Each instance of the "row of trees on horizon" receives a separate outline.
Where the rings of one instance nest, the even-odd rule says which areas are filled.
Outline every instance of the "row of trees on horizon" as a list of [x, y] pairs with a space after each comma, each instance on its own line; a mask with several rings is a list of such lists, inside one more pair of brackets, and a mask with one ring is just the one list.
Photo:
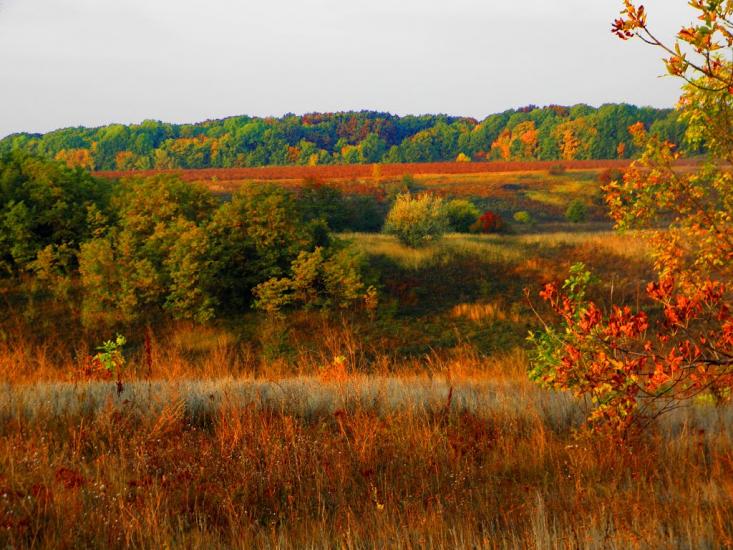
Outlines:
[[526, 107], [489, 116], [483, 120], [442, 115], [400, 116], [371, 111], [283, 116], [279, 118], [234, 117], [195, 124], [172, 124], [149, 120], [137, 125], [111, 125], [98, 128], [67, 128], [44, 134], [13, 134], [0, 141], [0, 154], [16, 150], [64, 161], [71, 166], [94, 170], [136, 170], [252, 167], [272, 165], [303, 165], [503, 160], [508, 161], [557, 160], [578, 160], [631, 158], [639, 152], [628, 129], [640, 121], [651, 133], [677, 145], [684, 153], [697, 154], [701, 145], [684, 142], [686, 123], [675, 110], [617, 104], [609, 104], [596, 108], [581, 104], [573, 106]]

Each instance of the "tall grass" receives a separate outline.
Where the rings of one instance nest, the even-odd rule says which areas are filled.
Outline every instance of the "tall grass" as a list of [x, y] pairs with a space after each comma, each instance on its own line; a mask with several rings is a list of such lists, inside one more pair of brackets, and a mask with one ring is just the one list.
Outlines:
[[0, 544], [11, 547], [56, 548], [120, 548], [124, 547], [209, 548], [713, 548], [729, 545], [733, 533], [731, 490], [733, 483], [732, 410], [700, 406], [667, 419], [657, 432], [629, 447], [610, 447], [570, 437], [582, 417], [580, 405], [567, 396], [542, 392], [521, 378], [497, 380], [452, 376], [448, 378], [384, 378], [349, 376], [334, 383], [314, 377], [272, 382], [249, 380], [131, 382], [119, 397], [109, 384], [51, 384], [1, 389], [0, 394]]
[[[0, 547], [23, 548], [507, 548], [717, 548], [733, 546], [733, 405], [715, 407], [702, 401], [667, 416], [642, 437], [622, 445], [580, 437], [585, 404], [565, 394], [547, 392], [528, 382], [526, 353], [517, 345], [502, 344], [489, 355], [476, 344], [481, 340], [523, 339], [532, 317], [520, 302], [522, 288], [563, 276], [568, 264], [581, 259], [615, 283], [615, 300], [638, 285], [649, 269], [643, 246], [631, 236], [568, 233], [503, 237], [450, 235], [434, 247], [412, 251], [381, 235], [353, 235], [373, 260], [391, 264], [383, 295], [423, 296], [431, 307], [417, 318], [390, 311], [374, 319], [301, 313], [268, 320], [247, 316], [202, 327], [184, 322], [130, 327], [123, 391], [119, 394], [113, 382], [83, 379], [80, 369], [104, 331], [98, 327], [84, 329], [50, 309], [42, 319], [11, 308], [0, 324]], [[401, 346], [420, 340], [419, 353], [400, 353]], [[389, 295], [389, 283], [411, 283]]]
[[458, 254], [472, 255], [483, 263], [492, 263], [503, 266], [513, 266], [538, 257], [550, 258], [560, 266], [564, 260], [580, 259], [590, 251], [597, 260], [609, 256], [613, 259], [628, 259], [644, 263], [650, 248], [636, 233], [621, 234], [609, 231], [579, 232], [557, 232], [522, 235], [482, 235], [448, 234], [434, 244], [420, 248], [410, 248], [398, 242], [394, 237], [381, 234], [343, 234], [344, 238], [352, 240], [367, 253], [374, 256], [383, 255], [397, 262], [402, 267], [416, 269], [430, 265], [437, 261], [449, 262]]

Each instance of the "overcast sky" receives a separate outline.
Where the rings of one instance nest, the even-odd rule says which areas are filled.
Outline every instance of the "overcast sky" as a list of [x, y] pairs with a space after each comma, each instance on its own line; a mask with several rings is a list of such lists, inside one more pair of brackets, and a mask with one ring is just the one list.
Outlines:
[[[611, 36], [610, 25], [620, 9], [621, 0], [247, 0], [0, 0], [0, 137], [16, 131], [40, 132], [68, 126], [139, 122], [149, 118], [172, 122], [191, 122], [237, 114], [270, 115], [324, 111], [375, 109], [401, 114], [444, 113], [477, 117], [528, 104], [629, 102], [641, 105], [672, 106], [680, 92], [678, 80], [657, 77], [664, 73], [660, 52], [637, 43], [625, 43]], [[667, 38], [691, 17], [686, 0], [646, 0], [651, 25]]]

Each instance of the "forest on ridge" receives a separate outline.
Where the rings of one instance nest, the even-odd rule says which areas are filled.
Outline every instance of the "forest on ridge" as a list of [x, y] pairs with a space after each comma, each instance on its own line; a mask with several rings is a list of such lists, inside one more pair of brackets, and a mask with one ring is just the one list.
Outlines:
[[553, 105], [545, 107], [528, 106], [489, 116], [481, 121], [471, 118], [442, 115], [400, 116], [372, 111], [286, 115], [280, 118], [263, 118], [239, 116], [193, 124], [172, 124], [149, 120], [133, 125], [115, 124], [98, 128], [66, 128], [43, 134], [18, 133], [0, 139], [0, 154], [16, 150], [64, 161], [71, 166], [94, 170], [139, 170], [253, 167], [273, 165], [306, 165], [501, 160], [505, 161], [628, 159], [639, 153], [627, 128], [641, 121], [651, 133], [677, 145], [685, 153], [698, 154], [700, 145], [684, 142], [686, 124], [678, 111], [609, 103], [598, 108], [581, 104], [570, 107]]

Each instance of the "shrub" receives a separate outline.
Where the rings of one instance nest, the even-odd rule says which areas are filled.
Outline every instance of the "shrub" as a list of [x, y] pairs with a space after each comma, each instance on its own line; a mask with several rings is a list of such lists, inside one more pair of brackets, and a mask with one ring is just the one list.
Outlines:
[[[676, 41], [668, 46], [656, 40], [647, 27], [647, 11], [627, 0], [623, 16], [614, 22], [613, 32], [624, 40], [636, 37], [671, 54], [665, 61], [669, 73], [689, 83], [679, 101], [681, 118], [690, 122], [686, 136], [707, 147], [705, 166], [684, 176], [674, 169], [679, 156], [673, 143], [648, 131], [642, 121], [628, 128], [641, 155], [626, 171], [625, 178], [605, 186], [610, 213], [619, 230], [657, 229], [639, 234], [651, 244], [656, 280], [649, 283], [643, 303], [637, 295], [636, 306], [604, 308], [586, 297], [585, 289], [593, 278], [581, 263], [574, 266], [564, 285], [548, 284], [540, 295], [558, 315], [558, 326], [548, 326], [535, 339], [532, 378], [545, 385], [572, 392], [592, 403], [591, 422], [618, 437], [624, 437], [648, 426], [661, 415], [701, 397], [720, 405], [729, 400], [733, 391], [733, 261], [733, 221], [730, 214], [733, 197], [730, 174], [730, 153], [733, 148], [733, 124], [729, 115], [731, 103], [730, 76], [733, 64], [717, 53], [731, 46], [728, 30], [733, 5], [721, 2], [691, 2], [699, 22], [682, 28]], [[689, 62], [685, 53], [692, 45], [701, 59], [715, 59], [714, 64]], [[713, 22], [723, 19], [724, 26]]]
[[253, 292], [256, 298], [255, 307], [270, 313], [276, 313], [286, 307], [302, 307], [306, 309], [345, 309], [359, 302], [366, 304], [367, 296], [373, 292], [374, 287], [367, 288], [363, 275], [366, 264], [364, 255], [350, 248], [335, 245], [327, 249], [318, 246], [313, 252], [302, 251], [292, 264], [290, 277], [270, 280], [257, 286]]
[[608, 168], [601, 171], [598, 175], [598, 182], [603, 185], [608, 185], [613, 182], [617, 182], [623, 180], [624, 175], [624, 171], [614, 168]]
[[385, 183], [383, 185], [385, 197], [388, 202], [394, 202], [400, 194], [407, 194], [415, 192], [417, 189], [416, 179], [410, 174], [404, 174], [398, 183], [394, 181]]
[[397, 198], [394, 205], [388, 215], [384, 228], [385, 233], [394, 235], [404, 244], [411, 247], [419, 247], [439, 239], [449, 228], [448, 216], [442, 199], [431, 195], [424, 195], [417, 197], [407, 194], [400, 194]]
[[490, 211], [486, 211], [471, 227], [471, 232], [478, 233], [497, 233], [502, 232], [506, 228], [503, 220], [500, 215]]
[[476, 206], [468, 200], [462, 199], [456, 199], [447, 202], [445, 206], [449, 224], [451, 229], [456, 232], [463, 233], [469, 232], [471, 227], [479, 218], [480, 212]]
[[559, 165], [554, 165], [549, 168], [548, 171], [549, 175], [554, 176], [561, 176], [565, 174], [567, 170], [565, 166], [561, 164], [557, 164]]
[[387, 210], [387, 206], [380, 204], [374, 196], [368, 195], [350, 195], [345, 197], [346, 229], [350, 231], [361, 232], [379, 232], [383, 226], [385, 222]]
[[402, 185], [409, 191], [413, 191], [416, 187], [416, 180], [412, 174], [404, 174], [401, 179]]
[[518, 223], [524, 225], [534, 225], [534, 219], [530, 213], [526, 211], [519, 211], [514, 214], [513, 219]]
[[570, 202], [566, 210], [565, 216], [567, 220], [573, 223], [579, 223], [587, 221], [587, 208], [585, 204], [581, 200], [575, 199]]
[[106, 232], [81, 244], [79, 256], [79, 271], [84, 295], [83, 312], [86, 323], [128, 321], [153, 313], [163, 307], [177, 317], [205, 320], [212, 316], [214, 302], [203, 289], [210, 273], [208, 260], [209, 244], [208, 237], [202, 229], [216, 210], [216, 199], [203, 187], [183, 182], [177, 176], [163, 175], [143, 179], [137, 178], [122, 181], [111, 200], [117, 215], [117, 223]]

